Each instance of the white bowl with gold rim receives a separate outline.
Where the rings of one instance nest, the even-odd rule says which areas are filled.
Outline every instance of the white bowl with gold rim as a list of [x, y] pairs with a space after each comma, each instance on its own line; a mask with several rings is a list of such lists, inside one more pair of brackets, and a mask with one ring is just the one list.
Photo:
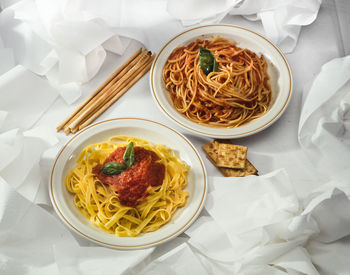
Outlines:
[[[291, 98], [293, 87], [293, 82], [290, 67], [285, 57], [276, 45], [256, 32], [238, 26], [228, 25], [207, 25], [193, 28], [181, 33], [173, 38], [165, 44], [158, 54], [151, 68], [150, 79], [150, 87], [154, 100], [159, 107], [165, 114], [169, 118], [184, 128], [198, 135], [219, 138], [237, 138], [251, 135], [265, 129], [274, 123], [283, 113], [286, 109]], [[269, 63], [268, 70], [272, 92], [272, 100], [268, 111], [262, 116], [248, 123], [235, 128], [225, 128], [213, 127], [197, 123], [190, 120], [185, 116], [177, 111], [174, 107], [168, 91], [165, 88], [165, 84], [162, 78], [162, 72], [167, 60], [169, 56], [175, 48], [186, 45], [197, 39], [210, 39], [216, 36], [220, 36], [237, 42], [237, 47], [246, 48], [258, 54], [263, 54]]]
[[[189, 140], [181, 134], [174, 130], [160, 123], [149, 120], [138, 118], [122, 118], [104, 121], [97, 123], [86, 128], [81, 131], [65, 144], [58, 154], [52, 168], [51, 176], [49, 186], [50, 197], [54, 208], [60, 218], [72, 231], [89, 240], [105, 246], [121, 249], [140, 249], [158, 245], [172, 239], [187, 229], [198, 216], [203, 208], [207, 192], [207, 176], [204, 164], [198, 152]], [[109, 137], [119, 135], [142, 138], [154, 144], [162, 144], [174, 150], [178, 157], [190, 167], [187, 186], [184, 190], [190, 193], [185, 206], [177, 209], [174, 215], [169, 222], [153, 232], [143, 233], [135, 237], [121, 237], [107, 232], [94, 225], [80, 213], [73, 201], [74, 194], [69, 193], [64, 183], [64, 180], [68, 173], [76, 164], [75, 160], [83, 149], [88, 145], [108, 140]]]

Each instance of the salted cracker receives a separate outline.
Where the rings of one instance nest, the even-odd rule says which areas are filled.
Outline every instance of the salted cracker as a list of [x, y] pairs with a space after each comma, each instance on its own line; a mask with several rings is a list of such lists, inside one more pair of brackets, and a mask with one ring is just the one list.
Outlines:
[[219, 142], [218, 142], [214, 140], [202, 146], [203, 149], [206, 153], [209, 160], [215, 165], [216, 165], [218, 153], [218, 150]]
[[217, 157], [216, 166], [220, 167], [245, 169], [246, 157], [248, 148], [244, 146], [237, 145], [231, 144], [219, 143], [217, 151]]
[[256, 168], [250, 163], [248, 159], [246, 159], [245, 167], [244, 169], [230, 168], [219, 167], [220, 172], [226, 177], [244, 177], [250, 175], [258, 175], [258, 172]]

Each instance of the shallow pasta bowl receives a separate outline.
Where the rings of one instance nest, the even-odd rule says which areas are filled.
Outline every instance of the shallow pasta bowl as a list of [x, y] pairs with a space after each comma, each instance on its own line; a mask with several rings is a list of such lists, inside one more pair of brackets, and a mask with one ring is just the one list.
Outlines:
[[[150, 86], [154, 100], [159, 107], [166, 115], [169, 118], [184, 128], [198, 135], [220, 138], [237, 138], [251, 135], [265, 129], [276, 121], [286, 109], [292, 95], [293, 83], [291, 71], [288, 62], [277, 46], [261, 35], [252, 31], [241, 27], [230, 25], [208, 25], [194, 28], [181, 33], [173, 38], [161, 49], [154, 62], [151, 69], [150, 80]], [[246, 124], [233, 128], [227, 128], [213, 127], [197, 123], [190, 120], [184, 115], [178, 112], [174, 107], [168, 91], [165, 88], [165, 84], [162, 78], [162, 72], [168, 58], [172, 51], [178, 47], [186, 45], [197, 39], [211, 39], [216, 36], [220, 36], [232, 41], [236, 41], [239, 48], [246, 48], [258, 54], [263, 54], [267, 60], [268, 64], [268, 70], [272, 92], [272, 99], [268, 111], [262, 116]]]
[[[186, 230], [199, 214], [203, 207], [207, 191], [207, 177], [205, 167], [202, 159], [197, 151], [188, 139], [179, 133], [162, 124], [148, 120], [133, 118], [119, 118], [98, 123], [86, 128], [73, 137], [61, 150], [58, 154], [52, 169], [50, 181], [50, 195], [53, 206], [58, 215], [69, 228], [83, 237], [99, 244], [120, 249], [139, 249], [154, 246], [170, 240]], [[189, 165], [190, 169], [188, 176], [188, 183], [185, 189], [189, 194], [187, 202], [185, 206], [177, 210], [171, 220], [156, 231], [142, 234], [136, 237], [121, 237], [107, 232], [95, 226], [79, 212], [73, 201], [73, 194], [69, 193], [64, 184], [64, 180], [69, 171], [75, 166], [77, 157], [83, 149], [88, 145], [106, 141], [109, 137], [117, 135], [138, 137], [146, 140], [154, 144], [162, 144], [174, 150], [180, 159]]]

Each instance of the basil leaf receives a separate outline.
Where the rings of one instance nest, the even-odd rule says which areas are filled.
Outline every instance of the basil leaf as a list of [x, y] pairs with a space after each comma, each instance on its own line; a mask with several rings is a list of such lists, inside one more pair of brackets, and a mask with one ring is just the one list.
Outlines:
[[102, 173], [106, 175], [112, 175], [119, 174], [124, 171], [127, 167], [124, 164], [115, 162], [107, 162], [102, 168]]
[[211, 72], [217, 72], [218, 70], [218, 64], [213, 53], [209, 50], [202, 47], [200, 47], [200, 67], [205, 74], [207, 75]]
[[127, 166], [128, 167], [132, 166], [134, 163], [135, 162], [134, 147], [132, 142], [130, 142], [126, 148], [125, 153], [124, 151], [123, 159], [125, 163]]

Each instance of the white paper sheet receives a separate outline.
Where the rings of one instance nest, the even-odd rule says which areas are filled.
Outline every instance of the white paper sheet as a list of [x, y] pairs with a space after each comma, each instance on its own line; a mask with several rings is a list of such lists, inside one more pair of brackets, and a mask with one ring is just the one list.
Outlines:
[[329, 190], [322, 193], [318, 193], [305, 205], [301, 205], [296, 198], [292, 183], [284, 171], [280, 170], [269, 174], [257, 177], [253, 176], [242, 178], [231, 178], [213, 177], [209, 180], [214, 189], [209, 194], [206, 209], [212, 217], [202, 217], [185, 233], [191, 237], [188, 242], [202, 255], [202, 259], [213, 268], [236, 270], [237, 274], [244, 274], [245, 270], [255, 267], [263, 268], [269, 264], [285, 269], [288, 274], [300, 273], [309, 274], [319, 274], [315, 266], [308, 248], [308, 240], [317, 240], [319, 247], [335, 242], [350, 234], [350, 214], [350, 201], [343, 191], [337, 189]]
[[1, 154], [0, 163], [0, 171], [5, 168], [20, 154], [21, 148], [20, 141], [16, 138], [18, 133], [18, 129], [14, 129], [0, 134], [0, 150]]
[[320, 274], [347, 274], [349, 271], [349, 262], [350, 252], [349, 248], [350, 242], [350, 238], [348, 237], [343, 239], [336, 242], [326, 244], [311, 240], [308, 245], [307, 249], [311, 256], [313, 262], [319, 271]]
[[[62, 113], [74, 106], [65, 106], [63, 101], [57, 100], [49, 114], [40, 121], [40, 127], [31, 128], [57, 95], [56, 88], [69, 105], [74, 103], [81, 91], [80, 84], [97, 74], [102, 64], [108, 63], [112, 69], [117, 57], [105, 62], [106, 51], [122, 54], [129, 40], [110, 34], [120, 34], [140, 40], [154, 51], [160, 49], [164, 42], [184, 29], [179, 22], [165, 12], [167, 2], [162, 0], [140, 1], [110, 1], [106, 5], [92, 1], [37, 1], [25, 1], [0, 15], [0, 31], [7, 47], [11, 44], [16, 61], [38, 74], [47, 76], [55, 88], [47, 94], [49, 84], [26, 70], [17, 68], [14, 75], [25, 76], [20, 84], [24, 105], [20, 108], [0, 109], [0, 174], [4, 176], [0, 181], [0, 274], [87, 274], [99, 272], [121, 274], [181, 274], [185, 272], [196, 274], [319, 274], [346, 274], [349, 269], [349, 198], [348, 177], [343, 178], [328, 166], [330, 160], [337, 161], [348, 146], [348, 100], [347, 95], [348, 59], [336, 60], [324, 67], [320, 77], [329, 74], [333, 82], [326, 77], [314, 92], [310, 91], [309, 109], [305, 108], [299, 134], [302, 146], [311, 152], [311, 163], [317, 164], [318, 159], [325, 159], [324, 165], [317, 168], [333, 181], [313, 191], [318, 182], [302, 181], [304, 173], [300, 173], [306, 160], [298, 155], [291, 157], [290, 146], [285, 150], [277, 140], [295, 135], [295, 127], [275, 127], [285, 130], [278, 135], [260, 134], [255, 139], [261, 139], [270, 150], [270, 155], [259, 155], [259, 150], [254, 150], [254, 156], [264, 173], [279, 165], [288, 166], [301, 162], [288, 170], [298, 182], [291, 182], [283, 169], [265, 176], [234, 179], [215, 177], [210, 179], [210, 194], [206, 206], [210, 215], [206, 212], [185, 232], [189, 239], [180, 237], [154, 249], [135, 251], [117, 251], [91, 244], [77, 236], [73, 237], [56, 217], [49, 205], [47, 185], [53, 159], [67, 137], [55, 133], [54, 124], [62, 119]], [[295, 2], [287, 1], [271, 11], [262, 11], [257, 1], [240, 1], [241, 7], [232, 11], [235, 2], [218, 1], [211, 9], [193, 14], [207, 17], [200, 23], [219, 22], [226, 13], [251, 14], [250, 20], [261, 19], [266, 32], [287, 51], [297, 41], [301, 25], [311, 23], [317, 14], [318, 1], [310, 1], [299, 8]], [[168, 124], [181, 131], [157, 112], [154, 104], [143, 105], [149, 98], [147, 78], [143, 78], [136, 86], [132, 96], [118, 100], [118, 108], [113, 108], [102, 118], [113, 118], [130, 113], [130, 105], [143, 107], [135, 114]], [[69, 28], [97, 36], [83, 37], [82, 42], [73, 35]], [[303, 199], [293, 189], [304, 184], [308, 184]], [[12, 98], [10, 93], [0, 91], [0, 105]], [[89, 91], [103, 80], [104, 76], [87, 84]], [[198, 146], [205, 139], [189, 135], [190, 140]], [[43, 88], [23, 90], [31, 83]], [[33, 100], [33, 93], [38, 91], [42, 100]], [[293, 108], [293, 118], [299, 116], [299, 108]], [[256, 31], [261, 26], [248, 22]], [[48, 211], [30, 203], [30, 201], [40, 204]], [[82, 22], [89, 22], [91, 33]], [[11, 82], [6, 74], [4, 85]], [[324, 93], [327, 89], [336, 96]], [[292, 60], [301, 56], [287, 56]], [[198, 23], [189, 19], [185, 23]], [[19, 166], [23, 173], [16, 173]], [[314, 170], [307, 170], [309, 177]], [[56, 33], [51, 32], [57, 24]], [[286, 159], [277, 164], [275, 160]]]
[[286, 253], [272, 262], [271, 264], [281, 267], [287, 270], [289, 275], [290, 274], [294, 274], [291, 272], [294, 272], [298, 274], [319, 275], [319, 273], [314, 266], [311, 260], [310, 256], [305, 248], [301, 247], [297, 247]]
[[167, 9], [170, 14], [181, 21], [186, 26], [201, 23], [201, 24], [218, 23], [226, 14], [247, 16], [245, 17], [250, 20], [261, 20], [267, 37], [282, 48], [283, 52], [292, 52], [296, 45], [299, 35], [301, 27], [302, 26], [311, 24], [316, 18], [321, 4], [321, 0], [313, 0], [298, 2], [290, 0], [281, 2], [277, 0], [269, 1], [260, 0], [228, 1], [203, 1], [191, 0], [193, 1], [184, 0], [180, 1], [176, 0], [169, 0]]
[[135, 251], [120, 251], [113, 249], [96, 246], [86, 247], [82, 247], [78, 244], [65, 226], [55, 217], [50, 213], [25, 199], [6, 183], [4, 179], [0, 177], [0, 234], [1, 238], [0, 245], [0, 272], [3, 274], [49, 274], [77, 274], [104, 274], [109, 273], [118, 274], [122, 274], [147, 257], [154, 250], [152, 248]]
[[45, 150], [57, 143], [57, 138], [48, 139], [42, 138], [45, 131], [37, 129], [34, 129], [23, 133], [17, 129], [15, 129], [0, 134], [0, 175], [8, 184], [23, 196], [29, 200], [34, 201], [38, 191], [40, 183], [40, 168], [39, 163], [42, 155]]
[[[206, 208], [210, 214], [222, 227], [231, 236], [252, 230], [265, 225], [279, 222], [292, 217], [299, 211], [299, 203], [293, 188], [289, 181], [288, 177], [284, 171], [280, 170], [262, 177], [252, 176], [241, 178], [212, 178], [212, 183], [214, 187], [214, 191], [210, 193], [207, 199]], [[245, 217], [240, 219], [232, 217]], [[225, 210], [230, 208], [230, 212]]]
[[[235, 254], [235, 249], [232, 244], [226, 232], [222, 229], [218, 223], [214, 221], [212, 217], [208, 216], [202, 216], [186, 231], [186, 235], [190, 236], [188, 243], [195, 247], [209, 258], [215, 261], [226, 263], [233, 263], [233, 257]], [[214, 235], [213, 232], [217, 232]], [[203, 240], [207, 240], [204, 243]]]
[[81, 90], [81, 86], [79, 85], [75, 82], [71, 82], [69, 83], [63, 84], [58, 86], [57, 89], [64, 100], [65, 100], [67, 104], [71, 104], [75, 102], [80, 97], [82, 93]]
[[[1, 75], [11, 69], [15, 66], [14, 56], [13, 54], [13, 50], [8, 48], [1, 48], [1, 45], [0, 47], [0, 61], [1, 59], [0, 68], [0, 75]], [[1, 36], [0, 38], [1, 40]]]
[[63, 225], [52, 215], [45, 210], [33, 204], [21, 196], [0, 177], [0, 268], [0, 273], [5, 274], [59, 274], [55, 259], [53, 248], [54, 244], [66, 244], [75, 243], [75, 240]]
[[128, 271], [148, 256], [154, 249], [152, 248], [130, 251], [122, 251], [114, 249], [96, 246], [87, 247], [83, 247], [74, 242], [70, 243], [58, 243], [54, 245], [54, 251], [55, 259], [61, 274], [69, 275], [82, 274], [86, 275], [122, 274], [128, 274]]
[[4, 111], [0, 111], [0, 132], [2, 132], [6, 131], [5, 128], [6, 123], [7, 125], [6, 121], [7, 123], [8, 112]]
[[142, 273], [147, 274], [157, 275], [166, 274], [179, 274], [177, 275], [186, 274], [206, 274], [207, 272], [196, 256], [188, 245], [184, 243], [165, 254], [160, 257], [151, 263]]
[[202, 21], [207, 20], [213, 23], [217, 23], [222, 17], [226, 15], [231, 8], [239, 2], [238, 0], [229, 1], [223, 0], [213, 1], [207, 0], [203, 1], [199, 0], [185, 1], [179, 1], [169, 0], [167, 4], [167, 10], [170, 14], [176, 18], [181, 20], [184, 25], [187, 26], [199, 23], [207, 23]]
[[[61, 92], [62, 96], [69, 105], [80, 96], [78, 89], [67, 88], [63, 86], [72, 83], [79, 85], [88, 81], [96, 75], [106, 58], [106, 50], [119, 54], [123, 53], [130, 40], [122, 40], [116, 35], [115, 31], [94, 15], [83, 9], [84, 4], [79, 1], [38, 1], [21, 1], [9, 7], [0, 14], [0, 33], [8, 46], [14, 49], [18, 62], [39, 75], [50, 75], [50, 80]], [[5, 66], [0, 72], [9, 68]]]
[[1, 76], [0, 77], [0, 95], [1, 99], [0, 104], [0, 110], [8, 112], [8, 116], [12, 118], [15, 122], [14, 127], [22, 129], [27, 129], [31, 127], [49, 107], [57, 97], [57, 91], [51, 87], [46, 80], [42, 79], [26, 69], [23, 66], [19, 65]]
[[350, 158], [348, 157], [350, 153], [350, 126], [349, 122], [350, 114], [350, 56], [347, 57], [335, 59], [324, 65], [321, 71], [314, 81], [303, 106], [300, 120], [298, 137], [301, 145], [304, 151], [318, 170], [318, 172], [328, 178], [339, 180], [348, 179], [350, 175]]

